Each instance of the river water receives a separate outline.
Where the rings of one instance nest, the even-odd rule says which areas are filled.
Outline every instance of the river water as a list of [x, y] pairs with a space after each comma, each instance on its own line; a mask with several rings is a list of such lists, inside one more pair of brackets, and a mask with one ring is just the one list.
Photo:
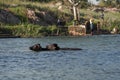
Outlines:
[[[75, 37], [53, 37], [33, 38], [8, 38], [10, 39], [5, 38], [1, 38], [0, 41], [0, 80], [120, 80], [120, 35], [97, 35], [99, 36], [95, 36]], [[44, 48], [47, 44], [55, 43], [59, 43], [58, 44], [60, 47], [81, 48], [84, 50], [76, 51], [66, 51], [62, 50], [58, 51], [47, 51], [39, 52], [29, 51], [28, 47], [39, 42]]]

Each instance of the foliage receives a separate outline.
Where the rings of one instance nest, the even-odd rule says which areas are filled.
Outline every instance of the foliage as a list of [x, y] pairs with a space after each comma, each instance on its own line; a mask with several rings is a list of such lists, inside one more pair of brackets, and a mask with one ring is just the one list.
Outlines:
[[57, 30], [57, 27], [55, 25], [46, 27], [44, 26], [42, 26], [30, 24], [25, 23], [27, 24], [24, 24], [12, 26], [7, 25], [3, 27], [0, 27], [1, 30], [6, 31], [8, 31], [6, 32], [16, 36], [27, 37], [38, 37], [51, 35], [56, 34]]
[[120, 31], [120, 20], [118, 16], [120, 16], [120, 13], [116, 13], [108, 12], [104, 13], [104, 22], [100, 17], [100, 12], [94, 12], [89, 10], [81, 9], [80, 12], [82, 18], [89, 20], [90, 18], [94, 18], [96, 24], [99, 20], [101, 23], [101, 29], [105, 29], [110, 31], [115, 27], [117, 27]]
[[14, 13], [16, 15], [17, 15], [22, 22], [27, 22], [27, 20], [28, 20], [26, 16], [27, 12], [26, 14], [27, 11], [25, 7], [24, 6], [20, 7], [22, 6], [19, 6], [15, 8], [13, 7], [7, 8]]
[[[6, 0], [6, 4], [4, 2], [5, 6], [4, 7], [2, 1], [4, 1], [5, 2], [4, 0], [0, 0], [0, 7], [3, 7], [8, 9], [16, 15], [21, 19], [21, 24], [15, 25], [9, 26], [11, 25], [2, 24], [3, 27], [1, 27], [2, 30], [6, 32], [17, 36], [28, 37], [38, 37], [52, 35], [56, 34], [57, 32], [58, 27], [55, 24], [46, 26], [37, 25], [30, 23], [28, 23], [28, 19], [26, 15], [26, 11], [28, 7], [29, 8], [35, 11], [36, 13], [40, 11], [44, 11], [51, 15], [55, 17], [55, 19], [60, 18], [65, 18], [63, 19], [67, 21], [67, 26], [72, 25], [73, 20], [72, 22], [73, 17], [68, 8], [66, 8], [66, 3], [70, 3], [66, 1], [69, 1], [67, 0]], [[114, 13], [108, 12], [110, 13], [105, 13], [105, 17], [104, 22], [102, 22], [99, 16], [100, 16], [100, 13], [97, 13], [90, 10], [91, 11], [84, 9], [80, 9], [80, 18], [88, 19], [92, 17], [93, 18], [95, 19], [95, 22], [100, 21], [101, 21], [101, 27], [102, 29], [106, 29], [110, 31], [115, 27], [119, 28], [120, 31], [120, 21], [118, 16], [120, 16], [120, 13]], [[58, 11], [57, 8], [58, 7], [51, 7], [50, 3], [48, 3], [49, 2], [51, 2], [52, 1], [58, 1], [56, 2], [61, 1], [63, 1], [65, 5], [65, 7], [63, 6], [64, 7], [62, 11]], [[81, 0], [80, 6], [78, 6], [84, 8], [89, 6], [86, 1], [88, 0]], [[114, 5], [112, 3], [108, 2], [102, 2], [102, 4], [100, 5], [106, 6], [107, 3], [107, 7], [109, 3], [110, 4]], [[14, 4], [18, 4], [17, 6], [13, 7], [11, 5]], [[65, 31], [64, 31], [60, 34], [64, 34]], [[111, 0], [112, 2], [116, 0]], [[117, 3], [113, 3], [115, 4], [119, 5]], [[44, 2], [43, 4], [40, 2]], [[75, 0], [77, 1], [79, 0]], [[104, 0], [100, 0], [102, 1]], [[47, 3], [45, 3], [45, 2], [47, 2]]]
[[101, 6], [114, 7], [120, 7], [120, 0], [100, 0], [99, 6], [100, 5]]
[[47, 2], [56, 1], [54, 0], [26, 0], [28, 1], [32, 1], [43, 2]]

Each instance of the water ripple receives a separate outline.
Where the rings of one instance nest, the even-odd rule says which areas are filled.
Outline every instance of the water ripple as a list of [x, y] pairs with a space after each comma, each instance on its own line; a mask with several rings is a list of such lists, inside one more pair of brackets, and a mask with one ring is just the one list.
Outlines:
[[[120, 80], [120, 53], [120, 35], [98, 35], [100, 36], [96, 36], [76, 37], [53, 37], [33, 38], [20, 38], [16, 39], [12, 38], [8, 39], [0, 39], [0, 80]], [[80, 51], [66, 51], [62, 50], [58, 51], [49, 51], [39, 52], [29, 51], [28, 47], [36, 43], [41, 43], [42, 46], [44, 46], [51, 43], [52, 42], [57, 43], [62, 47], [76, 47], [84, 49]]]

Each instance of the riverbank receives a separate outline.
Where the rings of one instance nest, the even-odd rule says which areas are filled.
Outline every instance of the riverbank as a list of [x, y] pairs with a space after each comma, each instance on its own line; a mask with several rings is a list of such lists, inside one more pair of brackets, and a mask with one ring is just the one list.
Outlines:
[[[67, 27], [63, 27], [51, 26], [47, 27], [41, 26], [43, 27], [36, 25], [37, 26], [33, 25], [30, 25], [30, 24], [26, 26], [20, 25], [22, 26], [8, 26], [0, 28], [1, 33], [0, 34], [0, 38], [14, 38], [27, 37], [25, 38], [32, 37], [30, 38], [34, 37], [38, 37], [53, 36], [84, 36], [91, 35], [91, 31], [86, 31], [86, 29], [81, 27], [69, 27], [71, 26]], [[93, 35], [97, 35], [110, 34], [120, 34], [117, 32], [118, 33], [104, 29], [100, 29], [99, 31], [95, 31], [94, 30]]]
[[[14, 36], [29, 37], [38, 37], [45, 36], [58, 35], [57, 32], [59, 28], [57, 25], [57, 19], [59, 18], [61, 18], [67, 23], [63, 26], [68, 26], [73, 25], [73, 15], [71, 11], [71, 7], [70, 9], [68, 5], [61, 5], [61, 4], [61, 2], [55, 2], [53, 5], [53, 2], [45, 3], [26, 1], [24, 2], [20, 0], [13, 0], [13, 2], [11, 2], [8, 0], [3, 4], [1, 0], [0, 5], [0, 32], [2, 32], [6, 34], [10, 34]], [[104, 16], [104, 21], [100, 18], [101, 12], [95, 12], [97, 11], [92, 9], [94, 9], [94, 7], [91, 7], [87, 8], [79, 8], [80, 14], [80, 19], [79, 24], [85, 24], [85, 21], [90, 20], [88, 19], [93, 18], [95, 23], [100, 22], [100, 29], [111, 32], [113, 29], [114, 28], [118, 28], [119, 32], [117, 33], [120, 33], [120, 20], [119, 18], [120, 14], [119, 12], [115, 12], [107, 11], [105, 9]], [[60, 33], [59, 35], [67, 35], [65, 34], [69, 32], [66, 32], [64, 30], [64, 28]], [[59, 7], [61, 6], [61, 8]]]

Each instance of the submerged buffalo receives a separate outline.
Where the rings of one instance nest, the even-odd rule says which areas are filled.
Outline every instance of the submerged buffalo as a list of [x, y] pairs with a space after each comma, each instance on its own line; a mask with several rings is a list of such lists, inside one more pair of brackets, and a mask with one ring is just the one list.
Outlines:
[[55, 42], [54, 44], [50, 44], [48, 45], [44, 48], [42, 48], [40, 44], [36, 44], [28, 48], [31, 50], [36, 51], [48, 51], [61, 50], [83, 50], [80, 48], [60, 48]]

